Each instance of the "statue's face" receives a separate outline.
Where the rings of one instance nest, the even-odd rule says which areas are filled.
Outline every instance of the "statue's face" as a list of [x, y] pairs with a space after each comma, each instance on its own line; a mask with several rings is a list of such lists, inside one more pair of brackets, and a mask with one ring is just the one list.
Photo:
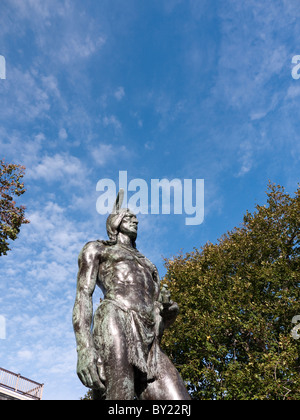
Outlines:
[[131, 238], [136, 239], [137, 235], [138, 225], [138, 221], [135, 214], [129, 212], [128, 211], [123, 218], [119, 228], [119, 231], [124, 234], [130, 237]]

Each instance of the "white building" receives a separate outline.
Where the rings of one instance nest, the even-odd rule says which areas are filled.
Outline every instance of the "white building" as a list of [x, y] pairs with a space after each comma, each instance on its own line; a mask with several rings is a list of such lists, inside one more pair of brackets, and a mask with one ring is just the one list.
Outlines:
[[0, 400], [41, 400], [43, 391], [44, 384], [41, 384], [24, 377], [19, 374], [16, 374], [7, 370], [0, 368]]

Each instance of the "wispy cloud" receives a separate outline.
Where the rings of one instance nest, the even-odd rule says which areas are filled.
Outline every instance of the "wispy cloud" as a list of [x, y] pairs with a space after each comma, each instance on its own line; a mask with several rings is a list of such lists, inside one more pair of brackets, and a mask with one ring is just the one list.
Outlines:
[[111, 115], [109, 116], [105, 116], [103, 119], [103, 123], [104, 127], [112, 126], [115, 130], [119, 131], [122, 127], [122, 125], [121, 123], [115, 115]]
[[[14, 256], [10, 254], [2, 262], [2, 268], [6, 273], [5, 278], [1, 278], [0, 289], [5, 288], [6, 302], [10, 302], [9, 306], [2, 302], [0, 311], [5, 313], [8, 326], [8, 332], [5, 344], [14, 343], [14, 350], [8, 354], [3, 354], [6, 348], [0, 349], [0, 359], [5, 361], [5, 365], [13, 369], [22, 370], [23, 375], [30, 370], [34, 362], [34, 379], [46, 382], [46, 386], [51, 387], [54, 377], [59, 378], [64, 381], [67, 373], [73, 379], [75, 388], [80, 389], [80, 385], [77, 381], [74, 369], [76, 358], [75, 343], [71, 320], [71, 311], [74, 301], [76, 285], [77, 259], [80, 250], [87, 240], [87, 236], [92, 234], [93, 226], [87, 222], [77, 223], [69, 217], [68, 211], [55, 202], [48, 201], [43, 207], [38, 203], [38, 208], [28, 213], [31, 222], [22, 233], [17, 244], [14, 248]], [[15, 256], [20, 260], [14, 271], [7, 270]], [[48, 389], [48, 393], [56, 391]]]
[[[37, 162], [40, 153], [43, 148], [46, 138], [42, 132], [38, 132], [30, 137], [24, 134], [18, 130], [9, 131], [3, 128], [0, 128], [0, 140], [1, 154], [8, 159], [12, 159], [17, 162], [29, 167]], [[18, 155], [16, 158], [15, 153], [18, 150]]]
[[51, 96], [53, 93], [57, 96], [57, 86], [54, 87], [54, 79], [51, 77], [51, 85], [45, 83], [47, 79], [41, 79], [39, 74], [33, 69], [25, 72], [17, 68], [10, 67], [6, 81], [0, 85], [1, 101], [1, 120], [16, 118], [20, 121], [31, 121], [39, 117], [45, 116], [50, 109], [51, 105]]
[[35, 167], [28, 169], [27, 174], [28, 177], [34, 179], [41, 179], [49, 183], [54, 182], [59, 180], [72, 185], [84, 182], [86, 176], [88, 171], [87, 170], [79, 159], [75, 157], [65, 153], [66, 154], [56, 154], [53, 156], [45, 155], [42, 159]]
[[[238, 109], [245, 107], [251, 109], [252, 114], [263, 115], [272, 110], [277, 103], [272, 96], [279, 93], [268, 88], [268, 83], [275, 78], [279, 82], [279, 78], [285, 70], [289, 59], [288, 50], [284, 42], [280, 43], [276, 34], [280, 20], [286, 22], [287, 17], [284, 10], [282, 15], [280, 9], [272, 4], [266, 20], [265, 8], [260, 2], [254, 1], [242, 7], [238, 1], [232, 1], [230, 9], [222, 6], [220, 15], [222, 24], [221, 25], [223, 37], [220, 49], [217, 81], [212, 93], [225, 101], [231, 106]], [[273, 108], [269, 106], [271, 100]]]
[[119, 101], [121, 101], [125, 95], [125, 92], [124, 87], [120, 86], [114, 93], [115, 98]]
[[90, 151], [93, 158], [96, 163], [101, 166], [107, 165], [111, 165], [116, 162], [116, 159], [118, 159], [120, 163], [119, 164], [129, 157], [131, 154], [126, 147], [127, 146], [122, 145], [102, 144], [97, 145], [93, 145]]
[[88, 58], [98, 50], [100, 50], [106, 41], [104, 36], [99, 36], [95, 39], [88, 35], [83, 38], [78, 36], [78, 37], [66, 38], [64, 42], [61, 47], [61, 50], [57, 54], [57, 59], [65, 63], [75, 63], [79, 59], [84, 59]]

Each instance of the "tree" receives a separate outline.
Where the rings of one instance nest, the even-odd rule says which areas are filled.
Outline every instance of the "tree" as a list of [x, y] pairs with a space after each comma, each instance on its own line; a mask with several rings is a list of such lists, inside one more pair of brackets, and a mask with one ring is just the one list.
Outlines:
[[172, 328], [164, 333], [163, 348], [177, 367], [187, 384], [194, 399], [245, 399], [258, 400], [262, 399], [277, 400], [291, 399], [300, 400], [300, 341], [291, 335], [293, 317], [300, 314], [299, 288], [300, 284], [300, 186], [293, 197], [289, 196], [282, 187], [269, 184], [267, 194], [267, 205], [257, 205], [253, 214], [247, 212], [241, 225], [221, 237], [217, 244], [208, 243], [202, 247], [184, 255], [180, 255], [166, 261], [167, 273], [163, 282], [167, 283], [173, 299], [178, 302], [181, 310], [176, 322]]
[[21, 225], [29, 223], [29, 222], [25, 217], [25, 206], [17, 206], [14, 198], [22, 195], [26, 191], [22, 182], [25, 168], [22, 166], [14, 164], [6, 164], [4, 160], [0, 160], [0, 256], [6, 255], [9, 250], [9, 240], [15, 241], [20, 231]]
[[90, 389], [89, 389], [84, 396], [85, 397], [81, 397], [80, 400], [105, 400], [105, 396], [100, 392], [96, 390]]
[[93, 391], [90, 389], [89, 389], [84, 396], [85, 397], [81, 397], [80, 400], [93, 400]]

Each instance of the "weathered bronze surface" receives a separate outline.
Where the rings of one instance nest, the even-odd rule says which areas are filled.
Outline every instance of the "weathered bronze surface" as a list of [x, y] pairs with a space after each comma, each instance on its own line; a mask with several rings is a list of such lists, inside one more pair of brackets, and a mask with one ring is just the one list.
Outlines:
[[[159, 345], [164, 331], [174, 322], [178, 312], [178, 305], [170, 299], [170, 293], [165, 286], [160, 292], [160, 281], [156, 267], [136, 249], [136, 242], [138, 221], [135, 215], [128, 209], [121, 208], [124, 191], [120, 190], [112, 213], [107, 220], [107, 231], [110, 241], [95, 241], [87, 243], [79, 255], [79, 267], [76, 299], [73, 312], [73, 324], [76, 337], [78, 356], [77, 373], [83, 384], [93, 390], [94, 399], [121, 400], [131, 400], [135, 398], [142, 400], [189, 400], [190, 397], [178, 372], [167, 356], [162, 351]], [[97, 284], [104, 294], [104, 299], [93, 315], [92, 297]]]

